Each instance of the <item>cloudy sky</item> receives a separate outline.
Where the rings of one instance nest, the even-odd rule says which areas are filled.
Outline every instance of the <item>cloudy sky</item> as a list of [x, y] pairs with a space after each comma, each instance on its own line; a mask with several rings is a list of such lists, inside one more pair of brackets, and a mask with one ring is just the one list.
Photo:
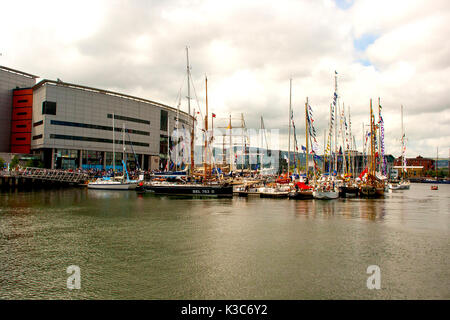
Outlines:
[[[202, 107], [204, 107], [204, 75], [208, 75], [208, 96], [210, 110], [218, 115], [218, 121], [231, 113], [236, 116], [243, 112], [248, 127], [259, 128], [259, 116], [263, 116], [267, 129], [281, 129], [280, 147], [287, 147], [286, 139], [289, 99], [289, 78], [293, 79], [292, 102], [299, 140], [304, 141], [304, 104], [307, 96], [313, 109], [320, 146], [323, 134], [328, 125], [329, 106], [334, 90], [334, 71], [338, 70], [339, 92], [346, 109], [350, 105], [353, 129], [357, 145], [361, 147], [362, 123], [368, 123], [370, 98], [376, 100], [381, 97], [387, 153], [400, 154], [400, 106], [404, 105], [404, 121], [408, 142], [407, 156], [435, 156], [437, 146], [441, 157], [448, 157], [450, 145], [450, 40], [450, 2], [446, 0], [377, 0], [241, 1], [140, 0], [74, 1], [23, 1], [2, 1], [2, 17], [0, 24], [0, 64], [51, 79], [59, 78], [65, 81], [130, 94], [175, 106], [181, 88], [182, 96], [186, 96], [186, 45], [188, 45], [194, 83]], [[185, 98], [180, 108], [187, 110]]]

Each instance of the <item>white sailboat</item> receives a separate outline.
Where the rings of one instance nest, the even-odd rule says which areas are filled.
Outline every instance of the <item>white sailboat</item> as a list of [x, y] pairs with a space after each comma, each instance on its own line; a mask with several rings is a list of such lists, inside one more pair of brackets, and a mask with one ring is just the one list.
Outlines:
[[[143, 181], [143, 175], [140, 176], [138, 180], [130, 180], [124, 159], [125, 153], [125, 125], [123, 125], [123, 157], [122, 161], [123, 169], [123, 175], [120, 177], [103, 177], [96, 180], [88, 183], [87, 187], [90, 189], [113, 190], [135, 190], [139, 183]], [[114, 137], [114, 113], [113, 116], [113, 151], [115, 142]], [[113, 169], [115, 166], [114, 162], [115, 160], [115, 156], [113, 156]]]
[[403, 122], [403, 104], [401, 107], [401, 133], [402, 151], [401, 158], [402, 168], [401, 172], [402, 172], [400, 181], [398, 182], [392, 182], [388, 184], [389, 189], [392, 190], [403, 190], [410, 189], [410, 183], [409, 181], [404, 179], [404, 172], [406, 172], [406, 162], [405, 153], [406, 149], [405, 142], [405, 136]]

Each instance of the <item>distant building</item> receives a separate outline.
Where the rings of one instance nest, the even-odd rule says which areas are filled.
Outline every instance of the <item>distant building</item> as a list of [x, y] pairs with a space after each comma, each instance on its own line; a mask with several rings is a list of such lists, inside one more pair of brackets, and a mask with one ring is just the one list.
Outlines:
[[[406, 158], [407, 176], [411, 178], [417, 177], [421, 177], [425, 176], [427, 172], [431, 170], [435, 170], [435, 160], [429, 158], [425, 158], [419, 155], [418, 157], [414, 158]], [[400, 156], [394, 160], [394, 165], [398, 171], [398, 174], [401, 175], [402, 165], [402, 160]]]

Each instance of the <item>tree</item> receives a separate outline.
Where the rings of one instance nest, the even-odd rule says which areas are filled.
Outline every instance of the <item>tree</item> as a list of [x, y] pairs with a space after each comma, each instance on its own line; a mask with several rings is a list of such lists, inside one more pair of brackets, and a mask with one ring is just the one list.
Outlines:
[[5, 163], [4, 159], [0, 157], [0, 168], [3, 169]]
[[11, 159], [10, 168], [13, 169], [19, 164], [19, 158], [16, 156], [18, 155], [14, 156], [12, 160]]

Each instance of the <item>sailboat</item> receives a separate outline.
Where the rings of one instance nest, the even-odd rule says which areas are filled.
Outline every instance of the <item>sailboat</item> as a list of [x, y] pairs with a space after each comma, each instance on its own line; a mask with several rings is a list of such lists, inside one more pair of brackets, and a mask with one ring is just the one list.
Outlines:
[[[131, 180], [128, 173], [126, 164], [124, 160], [125, 156], [125, 125], [123, 125], [123, 157], [122, 161], [123, 171], [123, 175], [120, 177], [103, 177], [96, 180], [88, 183], [87, 187], [90, 189], [113, 190], [135, 190], [139, 184], [142, 184], [144, 176], [141, 174], [138, 180]], [[114, 135], [114, 113], [113, 116], [113, 154], [115, 154], [114, 147], [115, 142]], [[113, 156], [113, 167], [115, 167], [115, 156]], [[115, 170], [113, 169], [113, 173]]]
[[[205, 197], [233, 197], [233, 186], [227, 183], [223, 183], [219, 180], [214, 182], [211, 176], [211, 166], [208, 162], [207, 158], [208, 151], [211, 151], [209, 144], [209, 136], [205, 134], [205, 152], [202, 182], [200, 183], [190, 182], [183, 180], [178, 183], [170, 183], [166, 182], [160, 183], [151, 183], [144, 186], [145, 191], [151, 192], [160, 195], [190, 196]], [[206, 103], [205, 128], [205, 133], [208, 132], [208, 106], [207, 83], [207, 78], [205, 79], [206, 91]], [[194, 180], [194, 172], [193, 159], [191, 159], [191, 167], [190, 171], [192, 180]], [[189, 66], [188, 68], [188, 78], [189, 76]]]
[[405, 153], [406, 149], [405, 142], [405, 136], [403, 122], [403, 104], [401, 107], [401, 143], [402, 141], [401, 158], [402, 168], [401, 173], [401, 177], [400, 181], [396, 182], [392, 182], [388, 184], [389, 189], [392, 190], [402, 190], [409, 189], [410, 187], [410, 182], [406, 179], [404, 178], [404, 174], [406, 171], [406, 164]]
[[376, 146], [376, 131], [375, 119], [373, 113], [372, 103], [372, 99], [370, 99], [370, 152], [367, 175], [365, 181], [361, 184], [360, 189], [360, 195], [367, 197], [379, 197], [384, 195], [385, 186], [384, 181], [379, 179], [376, 175], [376, 154], [375, 150]]

